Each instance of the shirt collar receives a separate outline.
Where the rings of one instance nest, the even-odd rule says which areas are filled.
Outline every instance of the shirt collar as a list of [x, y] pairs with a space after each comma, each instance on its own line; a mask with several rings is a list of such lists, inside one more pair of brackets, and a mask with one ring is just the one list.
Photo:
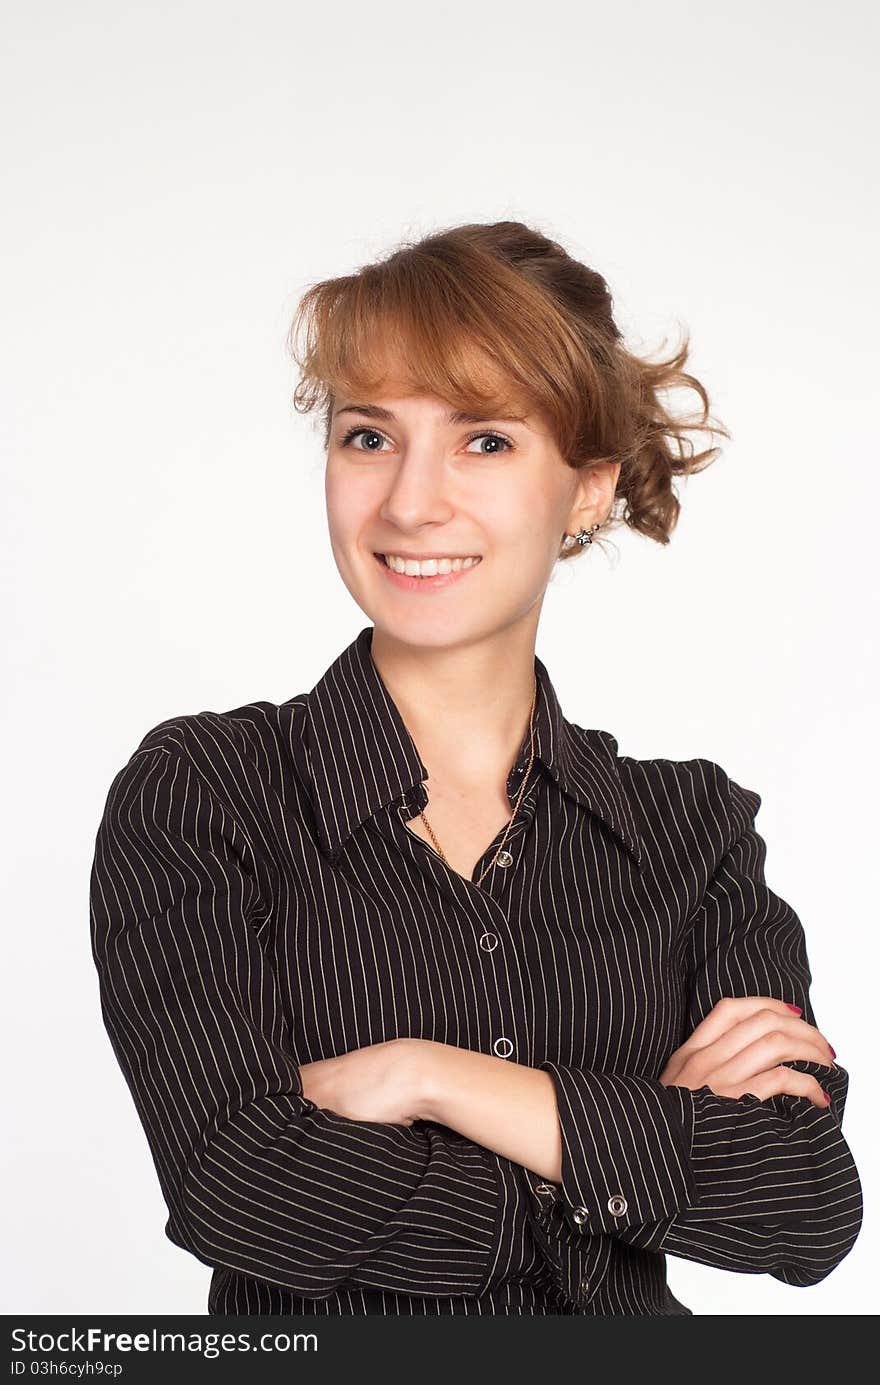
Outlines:
[[[333, 859], [359, 825], [393, 800], [408, 797], [430, 774], [371, 656], [373, 626], [366, 626], [332, 664], [307, 697], [306, 737], [319, 845]], [[605, 731], [583, 729], [565, 720], [545, 664], [535, 655], [535, 672], [538, 689], [535, 712], [535, 755], [563, 793], [605, 822], [640, 866], [643, 849], [618, 763], [616, 739]], [[525, 766], [528, 761], [530, 740], [528, 727], [515, 764]]]

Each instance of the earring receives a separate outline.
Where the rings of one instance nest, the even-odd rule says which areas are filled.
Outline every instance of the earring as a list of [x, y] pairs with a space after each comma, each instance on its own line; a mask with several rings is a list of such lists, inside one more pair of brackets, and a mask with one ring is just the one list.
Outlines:
[[589, 530], [581, 529], [576, 536], [566, 534], [563, 539], [563, 547], [568, 548], [576, 542], [583, 546], [593, 543], [592, 536], [601, 526], [603, 522], [596, 522]]

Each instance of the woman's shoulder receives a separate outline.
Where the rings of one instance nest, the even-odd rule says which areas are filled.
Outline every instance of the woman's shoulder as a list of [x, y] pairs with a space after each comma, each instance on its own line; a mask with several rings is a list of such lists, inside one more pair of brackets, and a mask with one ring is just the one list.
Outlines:
[[261, 781], [280, 789], [301, 760], [307, 699], [304, 694], [279, 703], [266, 699], [258, 699], [221, 711], [211, 709], [175, 714], [151, 725], [131, 752], [128, 763], [150, 751], [178, 757], [212, 786]]
[[593, 757], [607, 772], [625, 795], [640, 825], [656, 830], [672, 824], [692, 830], [697, 836], [713, 838], [719, 851], [726, 851], [743, 830], [753, 822], [762, 802], [761, 794], [741, 783], [723, 764], [707, 756], [676, 758], [658, 755], [639, 756], [621, 751], [618, 738], [610, 731], [573, 726], [574, 732], [588, 744]]

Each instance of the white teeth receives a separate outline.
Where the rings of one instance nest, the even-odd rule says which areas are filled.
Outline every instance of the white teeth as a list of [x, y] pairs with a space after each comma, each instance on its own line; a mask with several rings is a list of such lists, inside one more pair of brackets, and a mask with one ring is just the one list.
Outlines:
[[407, 559], [393, 555], [383, 555], [387, 565], [400, 574], [425, 577], [454, 572], [473, 566], [480, 561], [480, 557], [427, 559], [422, 561]]

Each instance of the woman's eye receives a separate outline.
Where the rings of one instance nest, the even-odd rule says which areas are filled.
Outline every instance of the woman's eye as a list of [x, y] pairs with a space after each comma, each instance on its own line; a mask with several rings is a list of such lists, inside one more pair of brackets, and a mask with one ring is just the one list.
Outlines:
[[[375, 430], [368, 428], [358, 428], [349, 430], [343, 438], [341, 444], [343, 447], [348, 445], [356, 438], [362, 436], [368, 436], [372, 438], [378, 439], [381, 444], [384, 436]], [[371, 445], [369, 448], [357, 448], [354, 450], [362, 450], [377, 451], [380, 449]]]
[[510, 440], [502, 435], [492, 432], [474, 435], [468, 440], [469, 444], [478, 441], [488, 441], [493, 444], [492, 448], [487, 451], [483, 451], [483, 455], [492, 455], [505, 449], [510, 450], [513, 445]]

